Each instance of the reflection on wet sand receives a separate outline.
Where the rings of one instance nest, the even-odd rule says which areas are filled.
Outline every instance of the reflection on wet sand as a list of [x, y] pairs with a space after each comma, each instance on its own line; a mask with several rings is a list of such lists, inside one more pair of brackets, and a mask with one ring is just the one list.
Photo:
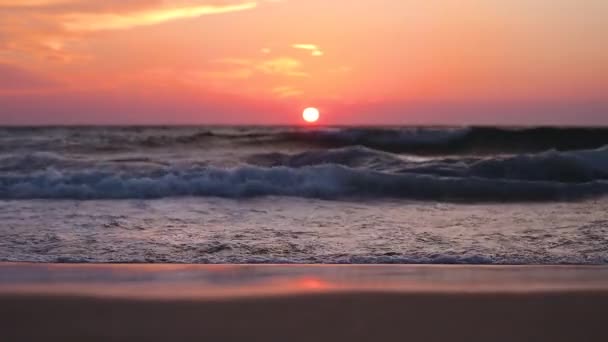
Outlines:
[[341, 265], [152, 265], [148, 264], [114, 265], [106, 264], [90, 265], [0, 263], [0, 293], [81, 295], [98, 297], [153, 298], [175, 299], [182, 298], [223, 298], [253, 296], [271, 296], [297, 294], [348, 292], [456, 293], [600, 291], [608, 290], [608, 267], [554, 266], [506, 266], [372, 265], [363, 266]]
[[606, 341], [605, 317], [608, 313], [608, 267], [559, 266], [555, 267], [518, 266], [309, 266], [275, 265], [263, 266], [241, 265], [78, 265], [0, 264], [0, 340], [5, 341], [152, 341], [386, 341], [490, 341], [497, 342], [528, 341]]

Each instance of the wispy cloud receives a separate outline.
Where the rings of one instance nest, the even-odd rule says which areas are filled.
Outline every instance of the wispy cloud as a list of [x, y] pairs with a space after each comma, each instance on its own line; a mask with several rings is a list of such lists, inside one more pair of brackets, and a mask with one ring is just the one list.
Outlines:
[[307, 77], [308, 75], [306, 72], [302, 71], [302, 63], [298, 60], [293, 58], [287, 57], [281, 57], [277, 58], [263, 61], [257, 64], [256, 68], [260, 71], [267, 74], [279, 74], [287, 76], [300, 77]]
[[73, 31], [94, 31], [107, 30], [126, 29], [134, 27], [152, 25], [181, 19], [194, 18], [209, 15], [249, 10], [257, 7], [257, 2], [246, 2], [232, 5], [211, 5], [189, 6], [174, 8], [164, 8], [144, 10], [137, 12], [125, 14], [74, 14], [66, 15], [64, 21], [63, 26], [67, 29]]
[[324, 54], [320, 47], [314, 44], [294, 44], [291, 46], [295, 49], [310, 51], [311, 55], [317, 57], [323, 56]]
[[191, 19], [209, 15], [213, 15], [244, 11], [255, 9], [263, 0], [227, 0], [223, 1], [211, 0], [109, 0], [100, 1], [80, 0], [0, 0], [0, 61], [35, 57], [54, 60], [71, 61], [79, 57], [75, 52], [69, 50], [69, 42], [82, 41], [90, 37], [90, 34], [99, 31], [120, 30], [153, 25], [185, 19]]
[[302, 63], [298, 60], [290, 57], [280, 57], [276, 58], [259, 60], [254, 60], [235, 58], [225, 58], [214, 61], [214, 64], [222, 65], [221, 69], [225, 71], [249, 69], [253, 73], [258, 73], [277, 76], [298, 77], [308, 77], [309, 75], [302, 69], [303, 67]]
[[[306, 71], [302, 62], [295, 58], [284, 56], [276, 58], [266, 58], [255, 58], [251, 59], [241, 58], [223, 58], [212, 61], [206, 65], [203, 69], [190, 73], [194, 84], [203, 84], [221, 89], [237, 89], [241, 92], [245, 93], [270, 95], [278, 99], [297, 97], [305, 92], [297, 86], [310, 76]], [[284, 85], [292, 82], [296, 84], [290, 85]]]
[[292, 86], [281, 86], [273, 88], [271, 92], [281, 98], [285, 98], [297, 96], [302, 94], [303, 92], [300, 90]]
[[42, 6], [46, 6], [66, 3], [73, 2], [72, 0], [0, 0], [0, 7], [27, 7]]

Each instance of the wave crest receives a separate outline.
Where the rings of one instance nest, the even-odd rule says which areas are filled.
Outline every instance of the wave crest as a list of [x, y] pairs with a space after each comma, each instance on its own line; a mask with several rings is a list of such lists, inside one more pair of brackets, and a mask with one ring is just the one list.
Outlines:
[[254, 155], [247, 161], [259, 166], [275, 166], [298, 167], [333, 164], [356, 168], [361, 168], [402, 174], [409, 173], [448, 177], [468, 178], [473, 177], [492, 179], [503, 179], [537, 181], [549, 181], [569, 183], [580, 183], [608, 179], [608, 147], [592, 150], [565, 152], [551, 151], [535, 154], [526, 154], [510, 156], [443, 158], [413, 159], [408, 157], [362, 147], [348, 147], [338, 149], [309, 151], [296, 154], [275, 153]]
[[554, 149], [559, 151], [589, 149], [593, 149], [608, 145], [608, 129], [602, 128], [551, 128], [547, 127], [529, 128], [504, 128], [482, 127], [454, 128], [413, 128], [360, 128], [324, 129], [281, 133], [276, 136], [278, 141], [303, 143], [325, 147], [343, 147], [355, 145], [359, 145], [390, 152], [417, 154], [454, 154], [477, 153], [485, 154], [502, 152], [508, 153], [538, 152]]
[[314, 129], [310, 128], [305, 129], [292, 127], [127, 127], [87, 127], [83, 128], [68, 128], [4, 129], [0, 137], [0, 151], [11, 151], [17, 148], [26, 147], [45, 151], [49, 150], [87, 152], [105, 152], [162, 148], [187, 147], [193, 149], [212, 146], [229, 146], [233, 148], [260, 145], [334, 148], [362, 146], [388, 152], [427, 155], [451, 155], [474, 154], [519, 153], [539, 152], [553, 149], [559, 151], [593, 149], [608, 145], [608, 128], [570, 128], [548, 127], [525, 128], [473, 127], [454, 128], [442, 127], [401, 127], [367, 128], [344, 127], [340, 128], [322, 127]]
[[393, 173], [351, 168], [333, 164], [297, 168], [281, 167], [268, 168], [248, 166], [231, 169], [223, 169], [211, 167], [181, 170], [169, 168], [143, 172], [125, 171], [101, 171], [88, 169], [75, 171], [62, 171], [51, 169], [27, 175], [0, 175], [0, 199], [60, 198], [69, 199], [113, 199], [154, 198], [188, 196], [213, 196], [235, 198], [273, 195], [332, 199], [351, 197], [397, 198], [428, 200], [509, 201], [571, 199], [604, 194], [608, 191], [608, 184], [601, 180], [584, 183], [564, 183], [549, 181], [534, 181], [510, 179], [494, 179], [475, 177], [446, 177], [427, 174], [405, 173]]

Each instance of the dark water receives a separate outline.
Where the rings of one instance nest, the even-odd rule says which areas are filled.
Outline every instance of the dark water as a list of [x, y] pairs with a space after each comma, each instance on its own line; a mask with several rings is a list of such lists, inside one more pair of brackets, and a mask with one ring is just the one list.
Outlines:
[[395, 128], [197, 127], [75, 127], [71, 128], [0, 128], [0, 260], [24, 261], [109, 262], [278, 263], [429, 263], [608, 264], [608, 151], [608, 128], [477, 128], [413, 127]]
[[60, 198], [67, 199], [112, 199], [217, 196], [235, 198], [271, 195], [331, 199], [352, 197], [367, 198], [399, 198], [424, 200], [493, 201], [522, 201], [575, 199], [604, 195], [608, 189], [608, 129], [540, 128], [516, 129], [490, 128], [318, 128], [237, 127], [227, 128], [198, 127], [173, 128], [29, 128], [0, 130], [0, 199]]

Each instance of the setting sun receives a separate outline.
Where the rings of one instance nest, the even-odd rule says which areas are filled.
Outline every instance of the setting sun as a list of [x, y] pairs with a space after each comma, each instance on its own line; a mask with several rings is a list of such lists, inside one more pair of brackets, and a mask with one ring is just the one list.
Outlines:
[[318, 121], [320, 117], [320, 113], [318, 109], [313, 107], [309, 107], [304, 110], [302, 116], [305, 121], [309, 123], [314, 123]]

